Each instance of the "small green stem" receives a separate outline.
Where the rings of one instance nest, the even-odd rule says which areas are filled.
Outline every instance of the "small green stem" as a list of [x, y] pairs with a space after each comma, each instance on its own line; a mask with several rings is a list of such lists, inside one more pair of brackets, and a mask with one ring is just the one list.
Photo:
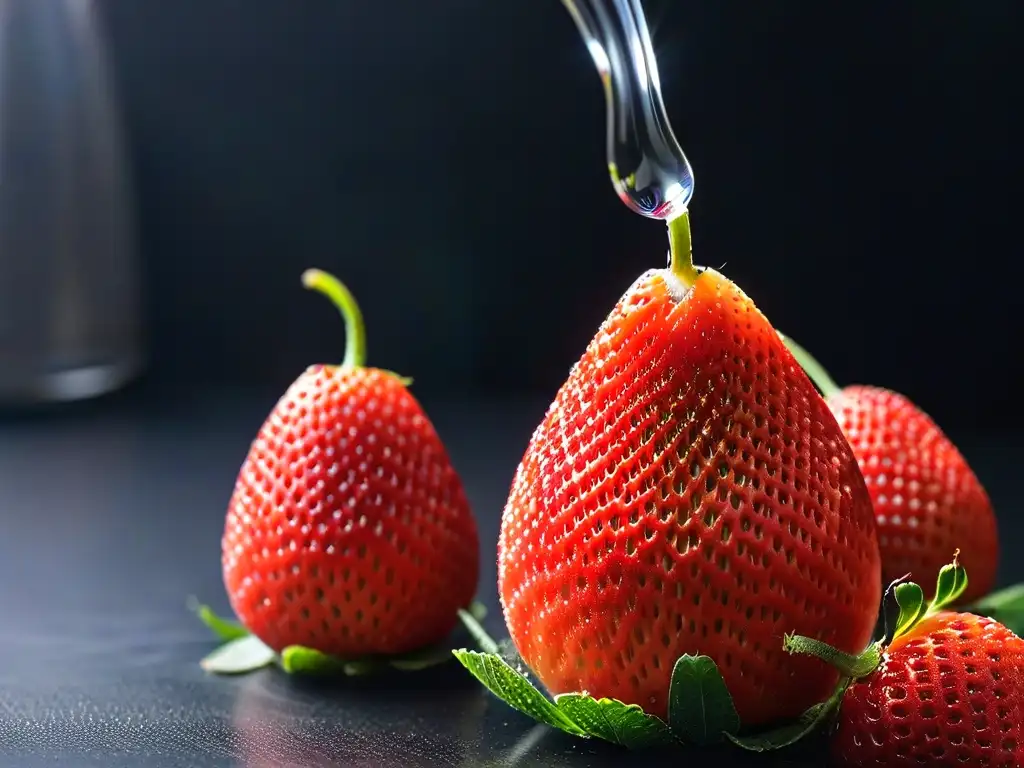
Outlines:
[[484, 653], [489, 653], [494, 654], [499, 652], [499, 645], [487, 632], [472, 614], [466, 610], [460, 609], [458, 613], [460, 619], [470, 634]]
[[871, 645], [861, 655], [853, 655], [839, 650], [817, 639], [794, 635], [787, 635], [784, 640], [784, 649], [789, 653], [813, 656], [833, 666], [846, 677], [858, 679], [868, 676], [875, 671], [881, 662], [881, 650], [877, 643]]
[[694, 285], [700, 273], [694, 265], [692, 257], [692, 245], [688, 211], [684, 211], [668, 222], [670, 246], [670, 271], [687, 287]]
[[780, 336], [796, 360], [801, 366], [805, 372], [826, 398], [840, 393], [842, 389], [819, 362], [804, 348], [791, 338], [780, 333]]
[[332, 275], [317, 269], [309, 269], [302, 274], [302, 282], [306, 288], [318, 291], [328, 297], [340, 312], [345, 323], [346, 333], [346, 349], [342, 367], [361, 367], [365, 364], [366, 354], [366, 335], [362, 313], [353, 295], [345, 285]]

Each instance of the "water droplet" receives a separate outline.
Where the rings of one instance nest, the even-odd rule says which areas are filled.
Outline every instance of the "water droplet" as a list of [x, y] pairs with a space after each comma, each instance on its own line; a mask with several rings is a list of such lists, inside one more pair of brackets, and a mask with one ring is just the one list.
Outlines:
[[659, 74], [645, 17], [639, 0], [563, 0], [585, 41], [604, 85], [607, 102], [607, 157], [613, 184], [621, 200], [635, 212], [647, 217], [668, 221], [685, 212], [693, 193], [694, 183], [692, 168], [674, 136], [661, 96]]

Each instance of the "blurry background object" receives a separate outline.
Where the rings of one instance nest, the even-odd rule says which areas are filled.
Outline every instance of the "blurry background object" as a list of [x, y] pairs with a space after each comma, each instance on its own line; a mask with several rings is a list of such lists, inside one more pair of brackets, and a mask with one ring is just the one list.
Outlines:
[[81, 399], [116, 389], [135, 374], [141, 365], [141, 330], [137, 267], [122, 141], [105, 42], [93, 0], [0, 0], [0, 404]]

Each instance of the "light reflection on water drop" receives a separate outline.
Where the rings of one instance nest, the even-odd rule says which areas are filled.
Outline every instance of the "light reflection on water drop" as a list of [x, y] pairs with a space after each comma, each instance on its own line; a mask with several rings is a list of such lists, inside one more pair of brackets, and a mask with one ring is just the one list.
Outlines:
[[694, 181], [691, 166], [673, 134], [661, 96], [659, 75], [648, 28], [639, 0], [563, 0], [582, 34], [605, 88], [607, 107], [607, 159], [613, 184], [620, 198], [630, 209], [646, 217], [668, 221], [685, 212], [693, 193]]

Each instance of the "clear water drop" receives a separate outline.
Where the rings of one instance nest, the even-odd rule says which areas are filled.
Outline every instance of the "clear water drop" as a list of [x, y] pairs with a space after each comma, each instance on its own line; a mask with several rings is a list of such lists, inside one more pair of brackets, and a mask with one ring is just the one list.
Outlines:
[[632, 210], [648, 218], [669, 221], [685, 212], [693, 193], [694, 181], [692, 169], [672, 131], [661, 95], [658, 71], [648, 28], [640, 0], [562, 0], [574, 19], [598, 70], [605, 90], [607, 106], [607, 157], [613, 184], [621, 200]]

